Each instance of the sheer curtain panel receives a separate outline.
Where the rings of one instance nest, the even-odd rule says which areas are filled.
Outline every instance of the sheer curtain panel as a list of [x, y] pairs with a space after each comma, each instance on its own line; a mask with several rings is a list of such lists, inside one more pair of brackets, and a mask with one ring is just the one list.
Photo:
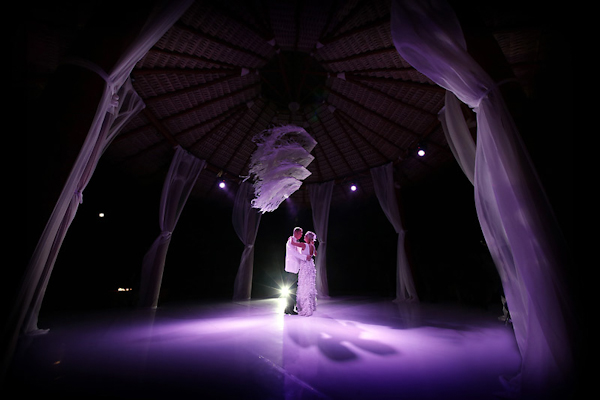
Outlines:
[[129, 79], [113, 98], [117, 105], [112, 112], [107, 112], [97, 141], [94, 147], [76, 190], [73, 194], [54, 238], [51, 242], [38, 284], [35, 288], [30, 307], [22, 330], [27, 333], [34, 333], [39, 331], [37, 324], [39, 314], [48, 283], [57, 257], [68, 229], [76, 214], [79, 204], [83, 204], [83, 191], [87, 186], [103, 153], [117, 135], [124, 124], [125, 124], [143, 108], [144, 104], [133, 88]]
[[375, 192], [381, 206], [385, 214], [398, 235], [397, 252], [396, 285], [396, 295], [395, 302], [410, 301], [418, 301], [418, 298], [412, 275], [406, 254], [405, 241], [405, 233], [402, 223], [395, 191], [393, 176], [393, 167], [391, 162], [380, 167], [371, 169], [371, 175], [373, 180]]
[[477, 140], [474, 176], [474, 188], [477, 213], [484, 236], [499, 273], [510, 310], [516, 339], [522, 359], [520, 374], [508, 382], [507, 389], [524, 398], [553, 398], [564, 394], [572, 379], [573, 359], [571, 336], [574, 320], [565, 275], [568, 264], [566, 245], [550, 206], [520, 138], [519, 133], [499, 90], [497, 85], [466, 50], [466, 43], [456, 15], [448, 4], [440, 0], [392, 0], [391, 32], [395, 46], [401, 56], [415, 68], [439, 85], [450, 91], [477, 113]]
[[234, 229], [244, 246], [239, 266], [234, 285], [234, 293], [233, 300], [238, 301], [245, 300], [249, 300], [251, 297], [253, 270], [254, 256], [254, 246], [262, 214], [259, 210], [253, 208], [251, 202], [254, 197], [254, 186], [245, 180], [240, 186], [236, 194], [232, 216], [232, 221]]
[[460, 104], [460, 100], [450, 91], [446, 91], [445, 98], [445, 107], [437, 114], [442, 125], [445, 137], [454, 156], [465, 175], [473, 185], [474, 183], [474, 176], [476, 148], [475, 144], [463, 115]]
[[327, 241], [329, 214], [331, 201], [334, 185], [334, 180], [320, 184], [312, 184], [308, 186], [313, 218], [313, 222], [319, 244], [316, 260], [316, 286], [318, 298], [329, 298], [326, 262], [327, 248]]
[[61, 64], [73, 64], [92, 71], [103, 79], [105, 83], [96, 112], [90, 125], [85, 139], [65, 183], [26, 268], [20, 288], [5, 328], [5, 335], [7, 339], [7, 356], [3, 359], [2, 374], [5, 372], [19, 334], [24, 329], [37, 329], [34, 323], [25, 323], [27, 316], [37, 305], [36, 293], [43, 293], [52, 268], [48, 268], [60, 246], [68, 227], [65, 223], [73, 209], [72, 205], [74, 193], [80, 193], [79, 189], [83, 176], [90, 165], [95, 165], [95, 161], [89, 164], [100, 139], [100, 133], [108, 113], [115, 113], [119, 105], [116, 97], [129, 76], [134, 66], [177, 20], [192, 3], [192, 0], [159, 1], [140, 33], [108, 72], [91, 61], [77, 57], [65, 58]]
[[204, 167], [206, 162], [195, 157], [177, 145], [162, 191], [159, 212], [159, 223], [161, 232], [144, 257], [143, 261], [140, 291], [140, 306], [153, 308], [157, 307], [167, 251], [170, 243], [172, 234], [183, 209], [201, 171]]

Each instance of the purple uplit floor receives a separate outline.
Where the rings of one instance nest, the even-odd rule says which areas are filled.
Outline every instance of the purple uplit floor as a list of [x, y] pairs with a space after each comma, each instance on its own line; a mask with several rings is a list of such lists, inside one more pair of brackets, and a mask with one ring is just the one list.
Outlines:
[[9, 382], [23, 392], [55, 394], [87, 399], [91, 396], [115, 398], [339, 399], [497, 399], [496, 393], [502, 392], [499, 376], [516, 374], [520, 361], [512, 329], [498, 320], [497, 312], [451, 305], [413, 304], [395, 304], [388, 300], [365, 298], [333, 298], [319, 301], [317, 312], [312, 317], [284, 316], [280, 299], [253, 300], [248, 302], [175, 305], [162, 307], [155, 311], [127, 310], [55, 317], [48, 321], [49, 333], [24, 339], [20, 343]]

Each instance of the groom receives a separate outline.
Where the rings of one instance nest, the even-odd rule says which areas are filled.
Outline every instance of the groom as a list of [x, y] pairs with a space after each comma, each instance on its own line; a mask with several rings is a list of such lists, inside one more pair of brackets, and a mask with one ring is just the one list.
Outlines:
[[295, 246], [291, 244], [292, 240], [298, 243], [303, 233], [302, 228], [296, 227], [293, 231], [293, 236], [288, 239], [286, 246], [285, 271], [286, 271], [285, 278], [285, 284], [289, 291], [287, 298], [286, 307], [284, 311], [284, 314], [297, 315], [297, 313], [294, 309], [296, 302], [296, 292], [299, 268], [300, 268], [300, 261], [311, 257], [302, 255], [300, 247]]

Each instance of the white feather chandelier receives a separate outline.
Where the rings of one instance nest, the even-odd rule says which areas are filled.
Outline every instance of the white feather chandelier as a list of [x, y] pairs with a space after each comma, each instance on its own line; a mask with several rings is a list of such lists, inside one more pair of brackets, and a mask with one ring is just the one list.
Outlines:
[[302, 183], [311, 173], [306, 167], [315, 159], [310, 153], [317, 143], [303, 128], [291, 125], [269, 128], [252, 138], [258, 147], [251, 157], [250, 170], [250, 177], [253, 177], [253, 183], [255, 191], [255, 197], [251, 202], [252, 207], [258, 209], [263, 213], [276, 210], [281, 203], [301, 187]]

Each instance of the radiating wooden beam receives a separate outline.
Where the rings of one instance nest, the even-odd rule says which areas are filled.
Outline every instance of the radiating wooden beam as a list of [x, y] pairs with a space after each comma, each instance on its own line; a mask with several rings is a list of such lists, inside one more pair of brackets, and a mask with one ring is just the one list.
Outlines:
[[[384, 136], [368, 127], [360, 121], [356, 119], [352, 116], [339, 109], [336, 110], [341, 113], [341, 114], [348, 122], [352, 121], [352, 123], [358, 125], [362, 127], [367, 131], [371, 133], [375, 136], [384, 141], [389, 145], [399, 150], [406, 150], [388, 139]], [[384, 158], [388, 158], [384, 156]]]
[[234, 79], [238, 79], [240, 76], [234, 76], [229, 75], [222, 77], [206, 82], [197, 85], [191, 86], [173, 91], [164, 93], [159, 95], [144, 98], [144, 102], [147, 104], [158, 102], [172, 97], [179, 96], [199, 90], [223, 83]]
[[196, 124], [184, 130], [179, 132], [174, 135], [176, 137], [183, 136], [193, 131], [198, 130], [200, 126], [210, 125], [216, 121], [219, 120], [225, 119], [229, 117], [242, 109], [242, 108], [247, 107], [245, 103], [242, 103], [229, 109], [224, 112], [213, 117], [198, 124]]
[[[334, 0], [330, 3], [330, 7], [327, 13], [327, 18], [325, 23], [318, 37], [320, 38], [319, 43], [320, 41], [328, 30], [331, 24], [333, 17], [334, 13], [339, 9], [338, 2], [338, 0]], [[316, 42], [315, 44], [315, 50], [316, 48]]]
[[294, 12], [295, 32], [294, 46], [293, 47], [294, 51], [298, 51], [298, 46], [300, 35], [300, 18], [302, 11], [304, 2], [303, 1], [299, 1], [297, 2], [296, 3], [296, 7]]
[[334, 90], [330, 89], [331, 93], [345, 101], [346, 101], [360, 108], [361, 109], [366, 111], [372, 115], [385, 122], [398, 128], [404, 132], [408, 134], [416, 137], [420, 137], [419, 134], [405, 127], [394, 121], [393, 121], [386, 117], [369, 108], [353, 99], [350, 98]]
[[350, 72], [346, 72], [345, 76], [347, 80], [371, 82], [383, 84], [397, 85], [411, 87], [417, 89], [439, 92], [440, 93], [445, 93], [445, 89], [437, 85], [433, 85], [425, 83], [416, 82], [397, 79], [362, 75], [362, 73], [391, 72], [395, 72], [405, 70], [414, 70], [411, 68], [406, 69], [398, 68], [383, 68], [385, 69], [362, 70], [358, 70]]
[[223, 101], [231, 97], [233, 97], [245, 91], [248, 91], [260, 87], [260, 81], [251, 85], [243, 87], [237, 90], [233, 91], [226, 95], [218, 97], [213, 98], [197, 105], [197, 106], [187, 109], [179, 113], [170, 116], [165, 118], [165, 120], [169, 120], [179, 118], [183, 116], [197, 112], [203, 108], [218, 102]]
[[390, 47], [381, 48], [363, 52], [336, 59], [324, 60], [321, 61], [322, 64], [330, 64], [350, 61], [366, 57], [390, 53], [397, 53], [396, 47], [392, 46]]
[[[310, 122], [309, 121], [309, 125], [312, 130], [313, 130], [313, 134], [314, 138], [317, 142], [317, 144], [314, 149], [315, 153], [318, 151], [322, 153], [322, 157], [318, 157], [323, 160], [324, 160], [327, 165], [334, 175], [336, 175], [336, 172], [331, 163], [329, 160], [329, 157], [325, 153], [323, 149], [323, 144], [319, 142], [316, 131]], [[318, 108], [314, 112], [318, 112]], [[321, 171], [321, 175], [322, 177], [322, 173]], [[314, 157], [317, 158], [317, 156]]]
[[235, 68], [218, 68], [220, 69], [212, 68], [204, 68], [200, 69], [190, 68], [144, 68], [134, 69], [131, 75], [135, 78], [139, 76], [165, 74], [192, 75], [213, 75], [217, 74], [234, 75], [241, 75], [241, 68], [237, 67]]
[[[174, 147], [181, 146], [179, 143], [168, 129], [148, 108], [144, 108], [143, 113], [147, 117], [149, 121], [166, 140]], [[213, 164], [209, 160], [205, 160], [206, 162], [206, 169], [223, 174], [227, 175], [230, 177], [235, 177], [237, 176]], [[130, 158], [136, 158], [142, 155], [142, 151], [132, 157]], [[160, 143], [152, 146], [149, 148], [154, 148], [158, 145], [160, 145]], [[189, 149], [188, 151], [193, 154]]]
[[317, 122], [321, 125], [326, 137], [334, 147], [349, 171], [352, 171], [352, 168], [344, 156], [343, 152], [340, 149], [336, 142], [332, 137], [330, 132], [328, 131], [326, 126], [325, 125], [320, 118]]
[[[233, 123], [233, 129], [239, 122], [242, 119], [246, 112], [246, 110], [240, 110], [242, 111], [236, 113], [235, 119]], [[212, 157], [220, 147], [220, 145], [217, 145], [217, 146], [211, 153], [207, 155], [206, 159], [209, 161]], [[209, 196], [210, 194], [214, 189], [215, 191], [215, 185], [214, 185], [209, 188], [208, 192]], [[219, 124], [219, 129], [213, 129], [212, 132], [218, 132], [220, 129], [224, 124], [223, 122], [223, 124]], [[221, 173], [226, 170], [227, 164], [221, 168], [219, 173]], [[237, 176], [230, 173], [228, 173], [232, 176], [235, 176], [239, 181], [239, 175]], [[227, 123], [227, 120], [222, 121]]]
[[[266, 42], [273, 38], [272, 33], [267, 32], [269, 29], [262, 26], [256, 26], [249, 23], [243, 18], [239, 16], [231, 9], [225, 6], [228, 2], [223, 3], [216, 1], [210, 3], [211, 7], [215, 8], [219, 12], [237, 24], [244, 27], [261, 38], [263, 40]], [[244, 2], [244, 6], [247, 6], [246, 11], [260, 24], [259, 18], [255, 10], [252, 6], [252, 2]], [[237, 10], [239, 7], [236, 7]]]
[[[371, 141], [358, 129], [354, 126], [344, 117], [342, 111], [336, 115], [339, 122], [350, 129], [357, 133], [365, 143], [368, 143], [373, 151], [379, 155], [384, 160], [388, 159], [377, 147], [372, 145]], [[364, 128], [370, 132], [372, 132], [368, 128]], [[383, 136], [382, 139], [387, 140]], [[400, 148], [397, 145], [396, 148]], [[365, 162], [365, 164], [369, 164]]]
[[222, 119], [220, 122], [207, 132], [200, 138], [190, 145], [192, 149], [196, 148], [200, 146], [209, 138], [215, 133], [219, 131], [229, 120], [231, 118], [238, 118], [246, 111], [240, 108], [240, 109]]
[[268, 58], [262, 55], [247, 49], [243, 47], [239, 46], [217, 37], [204, 32], [196, 28], [187, 25], [180, 21], [179, 21], [173, 26], [184, 31], [185, 31], [197, 37], [217, 44], [223, 47], [246, 54], [259, 59], [264, 62], [268, 61]]
[[154, 114], [147, 106], [142, 111], [144, 115], [149, 121], [164, 138], [174, 147], [178, 146], [179, 142], [175, 139], [171, 133]]
[[[252, 156], [248, 157], [244, 165], [241, 169], [239, 173], [240, 173], [240, 175], [248, 168], [251, 161], [251, 157]], [[265, 102], [265, 107], [262, 109], [260, 114], [258, 115], [260, 116], [264, 110], [268, 109], [268, 102]], [[255, 121], [256, 122], [258, 122], [260, 119], [257, 117]], [[254, 124], [253, 125], [254, 127]]]
[[409, 109], [426, 115], [433, 118], [437, 119], [437, 113], [434, 113], [415, 106], [405, 102], [393, 96], [383, 92], [375, 88], [369, 86], [361, 82], [357, 79], [352, 74], [348, 74], [345, 81], [362, 88], [375, 93], [386, 98], [386, 99], [398, 104], [400, 104], [404, 107]]
[[321, 44], [326, 45], [346, 38], [355, 35], [363, 33], [368, 30], [375, 28], [379, 26], [390, 22], [390, 15], [386, 15], [382, 17], [370, 22], [344, 32], [336, 36], [330, 36], [325, 38], [321, 38], [319, 41]]
[[359, 12], [364, 4], [368, 3], [368, 0], [361, 0], [361, 1], [357, 3], [351, 11], [337, 23], [335, 27], [330, 31], [331, 35], [335, 34], [342, 27], [352, 18]]
[[341, 119], [337, 113], [333, 112], [332, 114], [335, 119], [342, 129], [347, 139], [365, 166], [368, 166], [368, 164], [363, 156], [361, 151], [358, 148], [356, 144], [352, 138], [352, 135], [350, 135]]
[[[246, 138], [244, 137], [243, 137], [225, 163], [224, 168], [228, 168], [232, 160], [238, 153], [241, 146]], [[248, 132], [248, 135], [252, 132], [257, 123], [260, 119], [260, 117], [264, 111], [267, 107], [266, 106], [266, 102], [263, 107], [261, 109], [256, 118], [254, 118], [250, 127], [247, 132]], [[236, 121], [236, 125], [242, 119], [240, 118]], [[235, 127], [235, 126], [231, 129], [232, 132]], [[245, 167], [245, 165], [242, 168], [242, 172]], [[246, 163], [248, 162], [247, 160]]]
[[193, 55], [167, 50], [154, 47], [149, 50], [149, 53], [154, 53], [171, 57], [183, 59], [188, 59], [196, 62], [207, 63], [217, 65], [228, 69], [239, 68], [239, 66], [231, 64], [226, 62], [218, 61], [203, 56]]

